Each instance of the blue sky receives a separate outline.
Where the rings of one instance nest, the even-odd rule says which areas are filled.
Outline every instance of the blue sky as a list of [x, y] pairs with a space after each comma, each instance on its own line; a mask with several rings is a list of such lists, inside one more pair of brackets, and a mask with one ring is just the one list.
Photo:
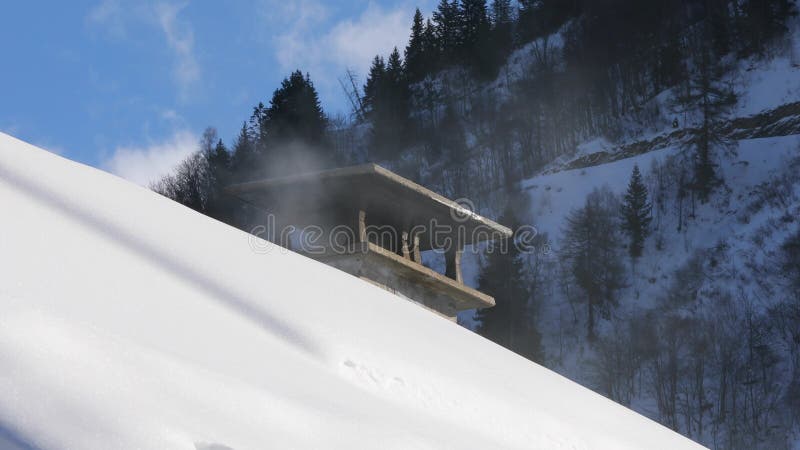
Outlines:
[[194, 149], [205, 126], [214, 126], [229, 144], [255, 104], [268, 101], [281, 79], [297, 68], [309, 72], [320, 93], [324, 108], [330, 114], [346, 111], [346, 103], [337, 80], [349, 66], [362, 77], [375, 53], [387, 54], [394, 45], [405, 46], [414, 9], [419, 6], [427, 16], [435, 0], [393, 0], [341, 2], [256, 0], [227, 2], [158, 0], [148, 1], [97, 0], [93, 1], [6, 2], [0, 20], [0, 130], [71, 159], [107, 170], [142, 184], [158, 177]]

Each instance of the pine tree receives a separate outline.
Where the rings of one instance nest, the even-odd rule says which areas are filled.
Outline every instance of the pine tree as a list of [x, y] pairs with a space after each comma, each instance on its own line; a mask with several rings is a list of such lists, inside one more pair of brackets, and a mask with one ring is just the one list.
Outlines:
[[487, 11], [486, 0], [462, 0], [459, 9], [460, 25], [459, 30], [459, 55], [461, 63], [472, 68], [475, 74], [482, 79], [490, 79], [496, 74], [496, 62], [498, 57], [492, 45], [490, 23]]
[[409, 89], [403, 63], [398, 49], [394, 48], [386, 63], [379, 57], [375, 57], [365, 89], [365, 104], [367, 108], [367, 116], [372, 125], [369, 148], [372, 158], [376, 160], [392, 159], [397, 157], [399, 152], [409, 141], [408, 127], [410, 126], [409, 115]]
[[275, 168], [283, 173], [310, 170], [329, 165], [333, 159], [327, 137], [327, 119], [321, 106], [317, 92], [308, 74], [304, 75], [298, 69], [283, 80], [280, 87], [274, 91], [268, 109], [260, 103], [254, 110], [247, 133], [240, 134], [241, 145], [249, 144], [241, 149], [247, 149], [247, 157], [237, 158], [238, 144], [234, 149], [234, 166], [242, 171], [238, 176], [252, 177], [270, 175], [266, 172], [268, 167]]
[[239, 134], [235, 140], [232, 150], [231, 164], [231, 170], [237, 180], [243, 180], [249, 178], [249, 173], [259, 162], [255, 142], [255, 140], [252, 135], [251, 129], [246, 122], [243, 122]]
[[403, 62], [396, 46], [394, 48], [387, 62], [386, 72], [389, 83], [394, 87], [398, 87], [403, 84], [405, 75], [404, 73]]
[[[502, 247], [496, 244], [489, 250], [484, 264], [482, 265], [478, 280], [478, 289], [494, 297], [497, 306], [477, 311], [476, 316], [477, 326], [476, 331], [483, 336], [521, 355], [534, 361], [542, 362], [543, 356], [541, 337], [536, 325], [537, 318], [526, 279], [523, 256], [513, 241]], [[520, 225], [512, 209], [507, 208], [499, 222], [510, 225], [516, 230]]]
[[422, 14], [417, 7], [414, 16], [409, 41], [404, 54], [405, 72], [410, 83], [416, 82], [424, 78], [427, 67], [427, 59], [425, 41], [425, 23]]
[[425, 73], [428, 74], [435, 72], [439, 67], [440, 50], [438, 45], [435, 25], [432, 23], [431, 19], [427, 19], [425, 24], [422, 41], [423, 52], [425, 56], [425, 60], [427, 69]]
[[651, 213], [652, 207], [648, 199], [648, 194], [647, 189], [643, 181], [638, 165], [634, 165], [627, 191], [621, 207], [622, 227], [629, 239], [629, 253], [633, 260], [642, 256], [645, 241], [650, 232], [649, 226], [652, 220]]
[[718, 132], [716, 123], [721, 116], [736, 103], [736, 95], [731, 87], [720, 80], [724, 69], [714, 60], [710, 23], [705, 23], [701, 34], [697, 37], [695, 62], [695, 70], [688, 82], [687, 92], [678, 99], [688, 109], [699, 108], [702, 122], [698, 130], [698, 136], [691, 144], [694, 148], [694, 172], [691, 187], [693, 192], [698, 194], [701, 201], [706, 201], [715, 187], [722, 183], [714, 162], [715, 151], [720, 147], [725, 147], [729, 144], [725, 137]]
[[214, 178], [220, 180], [227, 181], [227, 178], [231, 162], [231, 156], [229, 152], [221, 139], [220, 138], [212, 151], [207, 156]]
[[456, 57], [459, 41], [459, 15], [458, 0], [441, 0], [433, 14], [433, 20], [438, 50], [438, 53], [445, 64], [450, 64], [456, 61]]
[[249, 132], [257, 152], [263, 148], [267, 141], [266, 131], [263, 126], [266, 119], [267, 108], [261, 101], [256, 107], [254, 107], [248, 122]]
[[231, 183], [231, 155], [220, 138], [215, 145], [208, 153], [206, 157], [210, 178], [211, 189], [207, 203], [207, 214], [210, 216], [219, 220], [226, 221], [230, 216], [231, 210], [231, 206], [224, 194], [224, 188]]
[[307, 73], [305, 77], [298, 69], [282, 81], [281, 87], [275, 90], [261, 125], [264, 132], [273, 145], [293, 141], [299, 141], [312, 146], [320, 146], [324, 145], [327, 120], [321, 106], [317, 92]]
[[386, 78], [386, 65], [382, 56], [376, 55], [372, 62], [364, 89], [364, 104], [368, 114], [372, 111], [376, 100], [381, 97], [385, 78]]
[[467, 61], [476, 55], [480, 43], [488, 38], [489, 22], [487, 12], [486, 0], [461, 0], [458, 11], [459, 21], [459, 44], [463, 61]]

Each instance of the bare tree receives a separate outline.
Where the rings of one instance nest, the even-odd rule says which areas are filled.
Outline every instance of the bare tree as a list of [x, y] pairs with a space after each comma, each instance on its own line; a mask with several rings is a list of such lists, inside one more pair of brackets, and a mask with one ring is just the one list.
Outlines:
[[576, 283], [582, 290], [585, 296], [586, 309], [587, 339], [592, 340], [596, 339], [595, 330], [596, 314], [609, 318], [611, 308], [617, 305], [617, 291], [624, 286], [624, 268], [620, 251], [620, 243], [618, 218], [619, 202], [611, 190], [606, 186], [589, 194], [583, 207], [572, 212], [567, 219], [567, 228], [564, 235], [563, 256]]
[[338, 81], [342, 90], [349, 102], [351, 107], [351, 114], [354, 119], [358, 121], [363, 121], [364, 117], [364, 103], [358, 85], [358, 79], [357, 75], [353, 70], [348, 68], [345, 72], [344, 78], [338, 78]]

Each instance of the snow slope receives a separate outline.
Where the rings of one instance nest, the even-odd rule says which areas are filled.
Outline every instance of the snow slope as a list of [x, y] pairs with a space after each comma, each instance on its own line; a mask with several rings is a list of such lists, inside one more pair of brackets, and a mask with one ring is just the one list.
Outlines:
[[425, 310], [341, 272], [266, 243], [106, 173], [55, 156], [0, 133], [0, 202], [4, 209], [0, 235], [0, 447], [28, 449], [248, 449], [281, 448], [483, 449], [700, 448], [697, 444]]

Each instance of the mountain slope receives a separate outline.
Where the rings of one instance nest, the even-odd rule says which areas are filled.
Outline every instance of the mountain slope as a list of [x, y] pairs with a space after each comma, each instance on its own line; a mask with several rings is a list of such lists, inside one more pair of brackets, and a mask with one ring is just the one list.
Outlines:
[[187, 449], [324, 448], [700, 448], [689, 440], [414, 305], [341, 272], [253, 238], [110, 175], [57, 157], [0, 133], [0, 199], [6, 210], [0, 228], [0, 444], [21, 448], [170, 448]]
[[[736, 355], [739, 377], [751, 367], [762, 366], [747, 352], [757, 336], [767, 343], [758, 348], [771, 356], [757, 381], [770, 387], [756, 408], [759, 420], [771, 422], [758, 434], [743, 427], [753, 421], [748, 415], [723, 422], [716, 411], [735, 408], [721, 402], [702, 420], [706, 427], [678, 425], [681, 432], [706, 444], [721, 448], [746, 448], [742, 442], [758, 441], [758, 448], [779, 448], [797, 441], [791, 393], [796, 382], [797, 364], [794, 322], [787, 321], [788, 338], [781, 335], [783, 324], [774, 315], [795, 298], [788, 283], [789, 274], [780, 267], [787, 239], [796, 232], [800, 208], [800, 135], [734, 140], [734, 154], [719, 157], [718, 172], [724, 181], [707, 203], [686, 201], [683, 213], [676, 206], [676, 186], [667, 184], [665, 196], [659, 201], [659, 177], [680, 166], [685, 153], [675, 145], [607, 163], [541, 175], [522, 182], [529, 195], [531, 215], [538, 230], [549, 235], [554, 250], [548, 255], [553, 268], [547, 274], [549, 294], [540, 298], [541, 317], [538, 322], [549, 353], [547, 365], [574, 380], [605, 393], [640, 412], [665, 423], [669, 418], [655, 397], [662, 385], [654, 373], [658, 353], [652, 351], [670, 340], [662, 331], [655, 331], [654, 341], [638, 341], [632, 334], [639, 328], [654, 330], [670, 315], [696, 321], [681, 332], [679, 392], [685, 393], [691, 383], [690, 365], [699, 357], [709, 362], [702, 377], [703, 395], [715, 400], [730, 394], [719, 388], [719, 377], [726, 377], [725, 367], [717, 364], [721, 354]], [[585, 342], [585, 316], [576, 313], [576, 300], [569, 297], [569, 291], [549, 280], [560, 280], [558, 259], [564, 246], [564, 232], [570, 212], [582, 207], [591, 191], [606, 186], [619, 196], [623, 196], [634, 164], [641, 168], [654, 202], [652, 235], [646, 242], [645, 253], [633, 270], [626, 256], [626, 286], [617, 294], [618, 306], [599, 325], [602, 330], [600, 345]], [[631, 390], [615, 397], [616, 382], [626, 387], [627, 377], [609, 381], [606, 363], [639, 344], [626, 370], [636, 367]], [[694, 332], [708, 338], [709, 347], [694, 347]], [[728, 429], [741, 430], [739, 436], [729, 433]], [[737, 380], [736, 386], [750, 386]]]

